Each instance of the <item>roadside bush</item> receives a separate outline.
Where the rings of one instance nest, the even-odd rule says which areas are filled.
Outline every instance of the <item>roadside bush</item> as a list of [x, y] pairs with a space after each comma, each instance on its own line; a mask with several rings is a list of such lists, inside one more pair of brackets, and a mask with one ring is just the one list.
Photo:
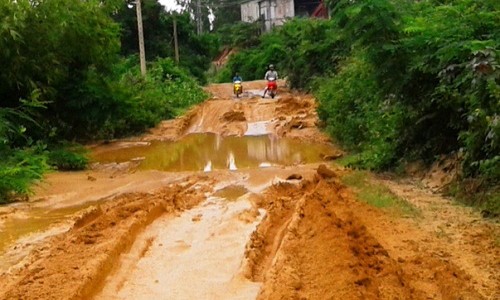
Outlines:
[[[386, 0], [371, 0], [355, 2], [343, 0], [330, 3], [334, 25], [350, 49], [364, 49], [366, 61], [372, 65], [372, 77], [378, 84], [377, 90], [381, 97], [399, 105], [402, 109], [391, 113], [403, 113], [406, 125], [394, 128], [397, 132], [396, 151], [392, 152], [394, 163], [401, 158], [412, 159], [422, 159], [430, 163], [438, 155], [459, 151], [463, 153], [463, 168], [465, 176], [481, 176], [493, 182], [498, 182], [498, 177], [500, 145], [499, 141], [500, 81], [499, 55], [500, 37], [498, 2], [489, 0], [477, 2], [468, 0], [405, 2]], [[344, 89], [354, 88], [364, 96], [363, 86], [356, 86], [350, 81], [345, 81]], [[364, 118], [364, 111], [355, 110], [353, 117]], [[325, 114], [343, 113], [335, 108]], [[373, 126], [369, 118], [365, 120], [367, 126]], [[369, 95], [361, 101], [371, 102]], [[355, 50], [350, 55], [357, 55]], [[352, 128], [354, 135], [358, 132]]]
[[23, 196], [30, 193], [32, 184], [42, 179], [43, 174], [50, 169], [46, 161], [46, 155], [40, 149], [40, 147], [32, 147], [22, 150], [11, 147], [17, 143], [28, 144], [32, 144], [33, 140], [26, 135], [26, 128], [23, 124], [33, 123], [34, 121], [30, 116], [30, 109], [29, 104], [25, 104], [29, 106], [23, 106], [16, 109], [0, 107], [0, 204], [6, 203], [12, 201], [18, 197]]
[[[68, 117], [63, 119], [64, 123], [59, 128], [65, 129], [64, 135], [69, 139], [76, 137], [80, 139], [107, 139], [139, 133], [155, 125], [162, 120], [172, 118], [190, 106], [204, 100], [206, 95], [196, 81], [185, 70], [180, 68], [170, 59], [158, 59], [148, 65], [148, 72], [146, 78], [141, 75], [134, 56], [116, 65], [113, 74], [106, 77], [101, 76], [91, 70], [87, 73], [87, 77], [81, 89], [71, 96], [79, 98], [78, 105], [69, 106]], [[85, 114], [79, 114], [78, 111], [85, 111]]]
[[299, 18], [287, 22], [277, 33], [283, 43], [283, 48], [280, 65], [282, 72], [288, 76], [288, 83], [294, 88], [310, 89], [313, 80], [317, 77], [327, 76], [333, 74], [336, 70], [339, 62], [345, 58], [349, 50], [343, 41], [342, 37], [333, 25], [332, 21], [319, 19], [303, 19]]
[[13, 200], [17, 197], [26, 195], [31, 192], [31, 186], [38, 181], [42, 179], [44, 173], [48, 171], [49, 167], [47, 163], [46, 155], [37, 153], [33, 149], [19, 150], [5, 150], [0, 153], [2, 155], [2, 159], [0, 162], [0, 204], [9, 202]]
[[81, 146], [77, 145], [69, 145], [67, 146], [63, 146], [59, 148], [48, 151], [48, 159], [47, 163], [54, 168], [61, 171], [70, 171], [85, 170], [89, 162], [88, 153], [86, 149]]
[[377, 170], [390, 168], [398, 157], [399, 138], [398, 134], [404, 123], [403, 110], [400, 104], [389, 97], [385, 98], [378, 85], [373, 74], [373, 66], [364, 59], [364, 52], [362, 52], [345, 61], [338, 74], [330, 78], [323, 79], [316, 82], [317, 88], [315, 95], [319, 102], [318, 112], [320, 117], [326, 122], [326, 130], [348, 149], [357, 154], [350, 163], [352, 165]]
[[500, 110], [500, 74], [498, 57], [500, 44], [500, 15], [493, 12], [498, 10], [498, 1], [480, 1], [456, 0], [446, 4], [435, 2], [424, 2], [413, 5], [403, 25], [399, 46], [408, 53], [406, 72], [399, 74], [400, 82], [401, 102], [408, 108], [411, 126], [402, 134], [408, 152], [412, 152], [417, 156], [430, 160], [437, 154], [460, 150], [464, 154], [463, 167], [466, 176], [489, 176], [490, 170], [500, 168], [495, 158], [500, 152], [499, 126], [497, 121]]

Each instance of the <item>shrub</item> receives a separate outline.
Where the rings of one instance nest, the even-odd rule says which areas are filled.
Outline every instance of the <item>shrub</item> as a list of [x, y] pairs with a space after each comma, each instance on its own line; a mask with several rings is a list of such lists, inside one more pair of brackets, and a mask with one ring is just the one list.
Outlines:
[[43, 175], [49, 168], [46, 156], [42, 154], [38, 154], [32, 149], [26, 149], [28, 150], [8, 151], [2, 151], [2, 159], [0, 162], [0, 203], [6, 203], [16, 198], [16, 197], [26, 195], [30, 193], [32, 184], [42, 179]]
[[52, 150], [48, 152], [48, 164], [58, 170], [65, 171], [69, 171], [84, 170], [87, 166], [89, 162], [88, 153], [86, 149], [81, 146], [74, 146], [68, 146]]
[[[107, 139], [139, 133], [155, 125], [162, 120], [172, 118], [184, 109], [205, 99], [206, 95], [196, 81], [184, 70], [180, 68], [170, 59], [159, 59], [149, 64], [147, 76], [143, 77], [140, 73], [134, 56], [116, 65], [113, 74], [104, 78], [90, 69], [81, 88], [72, 96], [80, 99], [71, 106], [67, 117], [60, 124], [59, 130], [65, 130], [64, 136], [71, 140], [75, 137], [90, 139], [100, 138]], [[78, 113], [85, 110], [84, 114]]]
[[393, 165], [398, 156], [398, 134], [404, 120], [402, 106], [392, 99], [384, 98], [373, 75], [373, 66], [367, 62], [364, 56], [365, 52], [360, 52], [356, 56], [345, 61], [338, 74], [332, 77], [317, 81], [316, 97], [319, 101], [318, 114], [326, 123], [328, 132], [348, 149], [358, 154], [351, 164], [371, 169], [385, 169]]

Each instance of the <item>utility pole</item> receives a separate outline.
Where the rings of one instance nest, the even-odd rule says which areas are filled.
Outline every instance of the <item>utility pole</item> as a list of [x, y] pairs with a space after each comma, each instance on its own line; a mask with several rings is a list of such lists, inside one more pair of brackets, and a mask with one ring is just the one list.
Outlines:
[[177, 27], [177, 18], [174, 14], [173, 27], [174, 42], [175, 60], [178, 65], [179, 61], [179, 51], [178, 44]]
[[197, 0], [196, 5], [196, 11], [197, 29], [197, 34], [200, 35], [202, 34], [203, 28], [202, 16], [201, 1], [199, 0]]
[[143, 26], [142, 17], [141, 0], [136, 0], [136, 9], [138, 28], [139, 45], [140, 63], [141, 73], [144, 77], [146, 74], [146, 69], [145, 50], [144, 43]]

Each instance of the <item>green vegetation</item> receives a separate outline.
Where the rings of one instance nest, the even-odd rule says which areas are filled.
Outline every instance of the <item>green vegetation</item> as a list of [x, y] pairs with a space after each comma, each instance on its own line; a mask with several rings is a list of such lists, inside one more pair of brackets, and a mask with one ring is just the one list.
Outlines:
[[49, 168], [46, 157], [37, 153], [31, 149], [14, 151], [7, 155], [3, 154], [0, 163], [0, 204], [8, 202], [12, 200], [19, 195], [24, 195], [30, 193], [30, 186], [35, 182], [41, 179], [43, 175]]
[[[282, 77], [286, 76], [292, 88], [313, 90], [319, 102], [318, 112], [329, 133], [352, 154], [348, 165], [375, 170], [391, 169], [406, 161], [419, 160], [431, 163], [439, 156], [453, 153], [462, 159], [463, 182], [455, 191], [457, 195], [485, 194], [476, 202], [498, 213], [498, 186], [500, 179], [500, 5], [497, 0], [425, 0], [421, 1], [375, 0], [355, 1], [349, 0], [327, 1], [332, 18], [328, 20], [296, 18], [268, 33], [260, 35], [260, 24], [233, 23], [239, 19], [239, 9], [233, 2], [210, 0], [206, 2], [216, 17], [214, 33], [197, 35], [190, 13], [195, 8], [191, 2], [184, 13], [167, 13], [156, 0], [143, 0], [144, 31], [148, 69], [147, 77], [141, 76], [138, 69], [135, 9], [128, 6], [132, 1], [10, 0], [0, 2], [0, 94], [0, 155], [3, 159], [0, 166], [0, 201], [28, 192], [30, 183], [40, 179], [50, 165], [65, 169], [79, 169], [85, 165], [84, 157], [52, 150], [63, 141], [83, 141], [121, 137], [141, 132], [162, 120], [174, 117], [190, 106], [203, 100], [205, 95], [199, 85], [205, 83], [211, 60], [224, 48], [238, 48], [237, 52], [215, 77], [215, 81], [228, 81], [237, 70], [245, 80], [261, 79], [268, 64], [274, 63]], [[173, 62], [173, 25], [175, 19], [179, 35], [180, 63]], [[208, 8], [203, 8], [203, 27], [208, 30]], [[467, 182], [473, 182], [474, 189], [468, 189]]]
[[[135, 10], [128, 8], [127, 1], [106, 1], [44, 0], [35, 2], [27, 0], [10, 1], [0, 1], [0, 92], [2, 96], [0, 110], [0, 202], [6, 202], [28, 193], [32, 184], [42, 178], [44, 173], [52, 167], [62, 170], [79, 170], [85, 168], [89, 160], [79, 147], [60, 147], [66, 141], [84, 141], [116, 138], [138, 133], [157, 124], [160, 120], [174, 117], [193, 104], [201, 102], [206, 96], [198, 84], [205, 81], [204, 74], [217, 50], [218, 40], [213, 36], [206, 35], [196, 36], [188, 12], [181, 14], [168, 14], [156, 0], [144, 0], [145, 41], [148, 58], [148, 76], [141, 76], [138, 65]], [[173, 54], [172, 25], [174, 17], [177, 21], [181, 58], [178, 66], [171, 58]]]
[[83, 147], [79, 145], [63, 145], [63, 146], [52, 150], [48, 152], [48, 164], [54, 168], [58, 170], [65, 171], [69, 171], [84, 170], [87, 166], [89, 162], [88, 151]]
[[459, 182], [453, 183], [448, 189], [447, 193], [465, 204], [475, 206], [480, 208], [484, 218], [496, 218], [500, 217], [500, 186], [497, 185], [485, 188], [484, 179], [480, 177], [478, 178], [467, 178]]
[[[225, 70], [221, 72], [219, 80], [226, 81], [229, 74], [238, 71], [246, 79], [260, 79], [267, 64], [274, 63], [282, 75], [287, 77], [291, 87], [312, 90], [319, 101], [319, 115], [326, 125], [326, 129], [337, 141], [354, 154], [350, 160], [349, 165], [374, 170], [391, 169], [406, 161], [421, 160], [429, 164], [442, 155], [454, 154], [461, 158], [464, 184], [469, 179], [478, 180], [481, 191], [494, 190], [500, 182], [500, 2], [493, 0], [474, 1], [470, 0], [431, 0], [419, 1], [373, 0], [359, 1], [341, 0], [328, 2], [331, 14], [331, 20], [294, 19], [270, 33], [260, 36], [260, 43], [242, 50], [231, 58]], [[498, 197], [488, 197], [476, 203], [498, 202]]]
[[[177, 27], [179, 50], [180, 57], [179, 66], [185, 70], [189, 74], [197, 79], [199, 83], [203, 84], [207, 81], [204, 72], [209, 68], [212, 58], [218, 54], [218, 39], [216, 35], [205, 34], [203, 35], [197, 35], [194, 23], [189, 12], [179, 13], [170, 13], [165, 11], [163, 6], [156, 0], [142, 0], [142, 6], [146, 59], [152, 61], [158, 58], [174, 57], [173, 32], [173, 24], [175, 19], [177, 23]], [[120, 3], [117, 14], [112, 15], [113, 19], [117, 21], [121, 29], [121, 33], [120, 38], [121, 46], [120, 53], [125, 56], [133, 55], [138, 53], [138, 42], [136, 12], [135, 7], [129, 8], [129, 1], [124, 1]]]
[[370, 180], [369, 173], [362, 171], [353, 171], [342, 177], [342, 182], [348, 186], [353, 188], [360, 200], [375, 207], [392, 210], [398, 214], [407, 217], [415, 217], [419, 215], [419, 210], [403, 199], [397, 196], [386, 187], [381, 184], [377, 184]]

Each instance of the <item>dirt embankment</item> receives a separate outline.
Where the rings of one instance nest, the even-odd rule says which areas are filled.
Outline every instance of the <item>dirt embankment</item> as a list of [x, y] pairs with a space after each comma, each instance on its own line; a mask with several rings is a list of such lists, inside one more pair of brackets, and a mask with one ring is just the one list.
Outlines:
[[260, 205], [267, 209], [268, 214], [254, 233], [247, 248], [247, 259], [245, 273], [251, 279], [264, 282], [258, 299], [481, 299], [482, 297], [474, 288], [468, 275], [451, 262], [439, 259], [424, 251], [414, 251], [402, 258], [400, 253], [389, 251], [380, 243], [379, 238], [370, 231], [371, 222], [383, 221], [384, 216], [372, 208], [355, 201], [349, 191], [334, 178], [326, 180], [317, 175], [312, 181], [305, 181], [298, 185], [286, 184], [276, 185], [269, 189], [260, 201]]

